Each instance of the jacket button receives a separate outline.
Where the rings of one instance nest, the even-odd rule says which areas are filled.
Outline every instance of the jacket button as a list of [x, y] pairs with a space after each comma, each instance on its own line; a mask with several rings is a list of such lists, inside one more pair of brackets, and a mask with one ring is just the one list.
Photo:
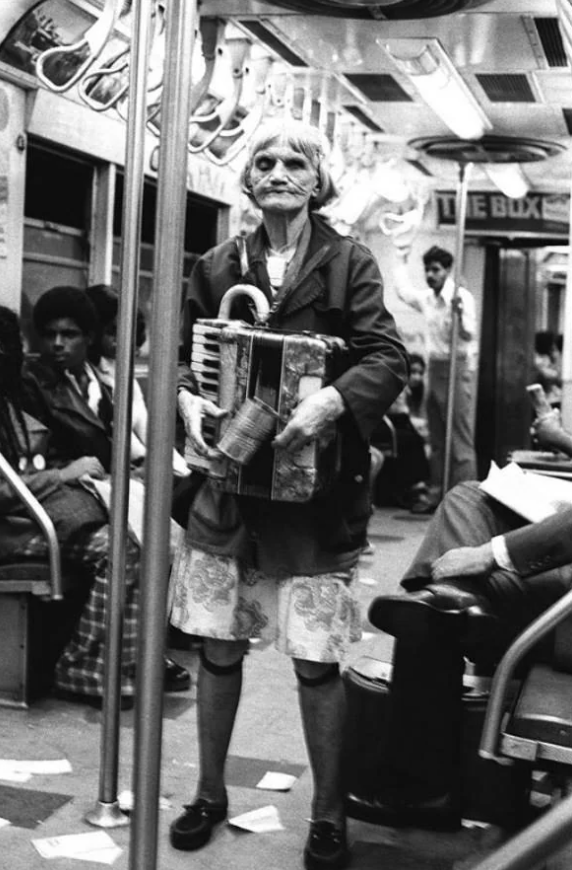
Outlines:
[[356, 476], [355, 474], [354, 481], [357, 483], [362, 483], [364, 479], [363, 475], [359, 474], [357, 474]]

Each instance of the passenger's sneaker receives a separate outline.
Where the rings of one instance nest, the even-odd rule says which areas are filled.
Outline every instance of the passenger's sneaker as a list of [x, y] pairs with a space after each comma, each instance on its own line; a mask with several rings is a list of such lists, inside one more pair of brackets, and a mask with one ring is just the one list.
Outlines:
[[304, 865], [307, 870], [341, 870], [349, 864], [349, 853], [345, 829], [338, 828], [332, 822], [324, 820], [311, 822], [309, 834], [304, 851]]
[[198, 797], [192, 804], [184, 805], [185, 812], [170, 825], [170, 841], [173, 847], [179, 850], [188, 851], [196, 850], [204, 846], [210, 839], [215, 824], [222, 822], [227, 817], [228, 807], [228, 802], [217, 804]]

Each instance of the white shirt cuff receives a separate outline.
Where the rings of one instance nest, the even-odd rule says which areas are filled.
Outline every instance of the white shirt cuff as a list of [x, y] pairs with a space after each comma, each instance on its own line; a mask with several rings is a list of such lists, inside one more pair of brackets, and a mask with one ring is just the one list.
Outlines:
[[492, 537], [491, 542], [492, 552], [495, 561], [500, 568], [515, 573], [517, 573], [516, 569], [510, 557], [506, 544], [505, 539], [503, 535]]

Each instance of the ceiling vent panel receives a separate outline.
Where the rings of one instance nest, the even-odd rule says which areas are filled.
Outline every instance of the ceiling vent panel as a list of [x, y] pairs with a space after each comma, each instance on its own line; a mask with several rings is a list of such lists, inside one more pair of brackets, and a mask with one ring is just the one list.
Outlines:
[[374, 132], [383, 133], [384, 131], [382, 127], [381, 127], [372, 119], [358, 106], [349, 104], [343, 105], [343, 109], [349, 113], [370, 130]]
[[535, 17], [534, 22], [549, 67], [568, 67], [568, 62], [557, 17]]
[[477, 74], [476, 77], [490, 102], [496, 103], [505, 102], [509, 103], [526, 102], [536, 102], [534, 95], [529, 82], [527, 76], [523, 74]]
[[346, 73], [345, 77], [369, 99], [373, 102], [411, 102], [412, 98], [401, 86], [393, 76], [389, 74], [354, 74]]
[[310, 65], [298, 55], [283, 42], [267, 27], [259, 20], [241, 20], [240, 24], [261, 42], [282, 58], [285, 62], [294, 67], [306, 68]]
[[486, 5], [491, 0], [376, 0], [328, 0], [273, 0], [273, 5], [295, 10], [308, 15], [321, 15], [357, 19], [395, 20], [424, 19], [460, 12]]

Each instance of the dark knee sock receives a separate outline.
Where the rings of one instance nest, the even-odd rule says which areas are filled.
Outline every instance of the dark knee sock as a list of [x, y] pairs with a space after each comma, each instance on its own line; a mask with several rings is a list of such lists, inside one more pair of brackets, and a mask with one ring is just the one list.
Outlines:
[[242, 687], [242, 658], [229, 666], [221, 666], [209, 661], [201, 650], [201, 664], [199, 669], [197, 691], [197, 714], [200, 760], [200, 777], [197, 791], [198, 795], [212, 801], [219, 802], [225, 799], [224, 769]]
[[341, 769], [343, 732], [344, 734], [346, 705], [344, 684], [340, 676], [338, 667], [335, 665], [316, 678], [309, 678], [296, 672], [299, 685], [300, 706], [305, 738], [314, 780], [314, 797], [312, 807], [312, 818], [329, 820], [341, 826], [344, 819], [342, 774]]

